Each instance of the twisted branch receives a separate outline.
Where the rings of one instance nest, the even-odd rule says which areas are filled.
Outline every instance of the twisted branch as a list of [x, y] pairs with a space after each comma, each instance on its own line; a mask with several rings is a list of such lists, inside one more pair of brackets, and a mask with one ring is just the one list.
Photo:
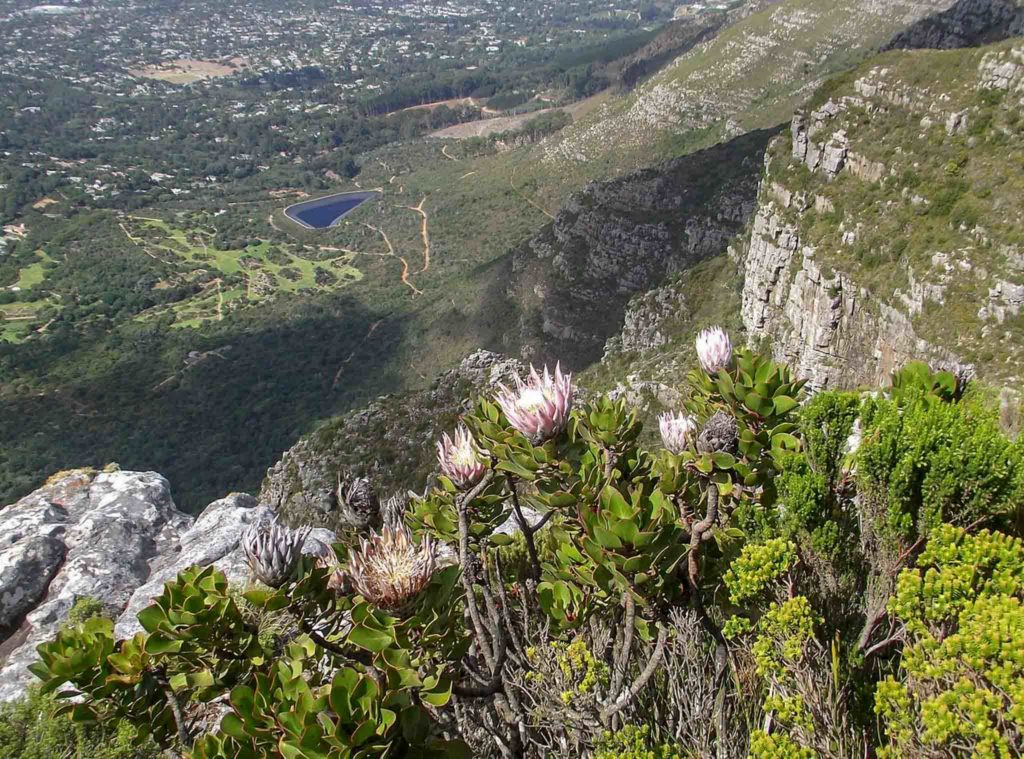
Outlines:
[[636, 679], [620, 694], [616, 700], [601, 711], [600, 716], [602, 723], [607, 723], [610, 718], [626, 707], [646, 684], [654, 674], [664, 654], [668, 635], [668, 629], [666, 625], [659, 622], [657, 640], [653, 651], [644, 669]]

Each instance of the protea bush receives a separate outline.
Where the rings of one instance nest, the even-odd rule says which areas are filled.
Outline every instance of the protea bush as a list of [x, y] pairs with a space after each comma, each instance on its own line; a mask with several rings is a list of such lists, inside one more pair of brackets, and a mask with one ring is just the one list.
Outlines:
[[280, 587], [292, 577], [302, 554], [302, 547], [309, 533], [309, 528], [293, 530], [277, 522], [255, 524], [249, 527], [243, 535], [241, 543], [247, 562], [253, 575], [261, 582], [271, 587]]
[[[575, 405], [571, 378], [556, 365], [480, 401], [436, 447], [442, 475], [433, 488], [386, 503], [384, 525], [299, 559], [306, 533], [270, 523], [247, 532], [242, 545], [261, 586], [238, 591], [214, 568], [183, 571], [138, 618], [146, 632], [119, 642], [109, 622], [69, 630], [39, 649], [42, 661], [33, 668], [49, 690], [71, 683], [67, 710], [85, 722], [119, 715], [146, 727], [161, 746], [194, 759], [239, 757], [444, 756], [595, 756], [617, 736], [629, 739], [632, 754], [743, 758], [960, 756], [967, 745], [979, 756], [1024, 756], [1018, 713], [1024, 686], [1017, 631], [1024, 591], [1020, 544], [999, 531], [1019, 530], [1024, 491], [1024, 446], [1005, 437], [979, 400], [959, 399], [931, 381], [894, 400], [833, 392], [801, 409], [803, 382], [769, 357], [732, 344], [718, 328], [698, 338], [699, 367], [688, 374], [684, 406], [657, 419], [664, 449], [646, 444], [643, 410], [606, 396]], [[369, 514], [373, 488], [361, 481], [340, 486], [338, 498], [354, 511]], [[261, 637], [245, 604], [281, 617], [288, 635]], [[228, 711], [212, 730], [189, 720], [193, 705], [219, 703]], [[925, 666], [937, 648], [942, 642], [942, 673]], [[856, 422], [863, 438], [856, 454], [846, 443]], [[944, 583], [928, 583], [939, 568]], [[959, 524], [955, 535], [939, 522]]]
[[562, 374], [560, 364], [556, 364], [555, 373], [551, 374], [546, 366], [541, 376], [533, 366], [526, 382], [517, 377], [514, 389], [501, 384], [496, 400], [511, 425], [533, 443], [538, 444], [558, 435], [565, 429], [573, 403], [573, 390], [571, 374]]

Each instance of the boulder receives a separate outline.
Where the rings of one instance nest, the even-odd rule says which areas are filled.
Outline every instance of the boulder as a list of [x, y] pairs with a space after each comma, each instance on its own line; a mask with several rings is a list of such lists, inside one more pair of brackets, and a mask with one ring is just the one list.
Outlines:
[[[52, 638], [79, 598], [97, 599], [110, 614], [120, 615], [115, 628], [118, 637], [129, 637], [141, 629], [135, 617], [181, 570], [194, 565], [216, 565], [232, 582], [248, 583], [248, 568], [238, 543], [247, 527], [276, 518], [272, 509], [246, 494], [232, 494], [211, 504], [195, 519], [176, 509], [167, 480], [155, 472], [139, 472], [78, 470], [54, 476], [44, 487], [0, 511], [0, 702], [18, 698], [33, 679], [26, 667], [36, 659], [36, 645]], [[313, 552], [336, 539], [332, 532], [318, 528], [308, 538], [303, 550]]]

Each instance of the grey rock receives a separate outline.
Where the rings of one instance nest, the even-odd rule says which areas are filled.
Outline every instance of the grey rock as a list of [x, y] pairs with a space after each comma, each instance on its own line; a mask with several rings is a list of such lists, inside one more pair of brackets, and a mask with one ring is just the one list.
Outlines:
[[44, 596], [50, 582], [64, 558], [64, 544], [57, 538], [47, 535], [28, 536], [0, 553], [0, 629], [13, 627]]
[[239, 545], [241, 535], [249, 525], [272, 520], [274, 515], [270, 508], [258, 505], [256, 499], [246, 494], [232, 494], [209, 505], [180, 537], [177, 550], [156, 558], [145, 581], [135, 588], [116, 624], [115, 631], [119, 638], [130, 637], [142, 629], [135, 616], [161, 593], [165, 583], [175, 578], [179, 572], [191, 566], [213, 565], [225, 573], [230, 581], [241, 581], [248, 576], [248, 568]]
[[[71, 472], [0, 511], [0, 535], [4, 535], [5, 555], [21, 557], [8, 565], [8, 571], [20, 577], [37, 565], [51, 573], [48, 584], [34, 581], [26, 586], [36, 598], [30, 609], [21, 603], [22, 621], [3, 646], [10, 652], [0, 663], [0, 702], [18, 697], [33, 677], [26, 668], [36, 657], [35, 646], [52, 637], [76, 601], [84, 597], [96, 599], [109, 609], [123, 609], [132, 593], [149, 575], [149, 560], [164, 551], [171, 551], [192, 520], [175, 508], [167, 481], [157, 473], [119, 472], [99, 473]], [[64, 561], [55, 567], [55, 555]]]
[[[167, 480], [154, 472], [96, 472], [81, 470], [60, 474], [40, 489], [0, 512], [0, 702], [16, 699], [34, 679], [26, 667], [36, 659], [36, 645], [52, 638], [79, 598], [97, 599], [110, 614], [120, 615], [114, 630], [122, 638], [140, 631], [135, 615], [162, 591], [163, 585], [189, 566], [215, 565], [234, 583], [248, 583], [250, 574], [238, 541], [249, 524], [274, 519], [273, 511], [246, 494], [234, 494], [210, 504], [195, 521], [175, 508]], [[302, 549], [307, 553], [319, 552], [335, 541], [334, 533], [319, 528], [310, 532]]]

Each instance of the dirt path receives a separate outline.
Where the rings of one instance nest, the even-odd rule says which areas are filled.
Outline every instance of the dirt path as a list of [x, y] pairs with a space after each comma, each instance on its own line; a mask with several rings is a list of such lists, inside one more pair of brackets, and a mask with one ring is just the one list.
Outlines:
[[533, 200], [518, 188], [514, 185], [514, 179], [518, 166], [513, 168], [513, 169], [509, 179], [511, 189], [531, 206], [538, 210], [550, 219], [555, 221], [555, 217], [548, 211]]
[[417, 206], [406, 206], [402, 207], [420, 214], [422, 218], [421, 232], [424, 248], [424, 260], [423, 267], [416, 273], [423, 273], [429, 270], [430, 266], [431, 248], [428, 223], [429, 219], [427, 212], [423, 208], [428, 197], [425, 195]]
[[448, 153], [448, 146], [446, 143], [442, 148], [442, 154], [447, 158], [453, 161], [458, 161], [461, 160], [453, 156]]
[[397, 256], [393, 245], [384, 230], [364, 222], [364, 226], [380, 234], [389, 249], [389, 255], [398, 259], [402, 265], [402, 271], [400, 275], [401, 282], [412, 290], [413, 295], [422, 295], [423, 291], [419, 290], [409, 279], [409, 267], [408, 263], [404, 257]]

